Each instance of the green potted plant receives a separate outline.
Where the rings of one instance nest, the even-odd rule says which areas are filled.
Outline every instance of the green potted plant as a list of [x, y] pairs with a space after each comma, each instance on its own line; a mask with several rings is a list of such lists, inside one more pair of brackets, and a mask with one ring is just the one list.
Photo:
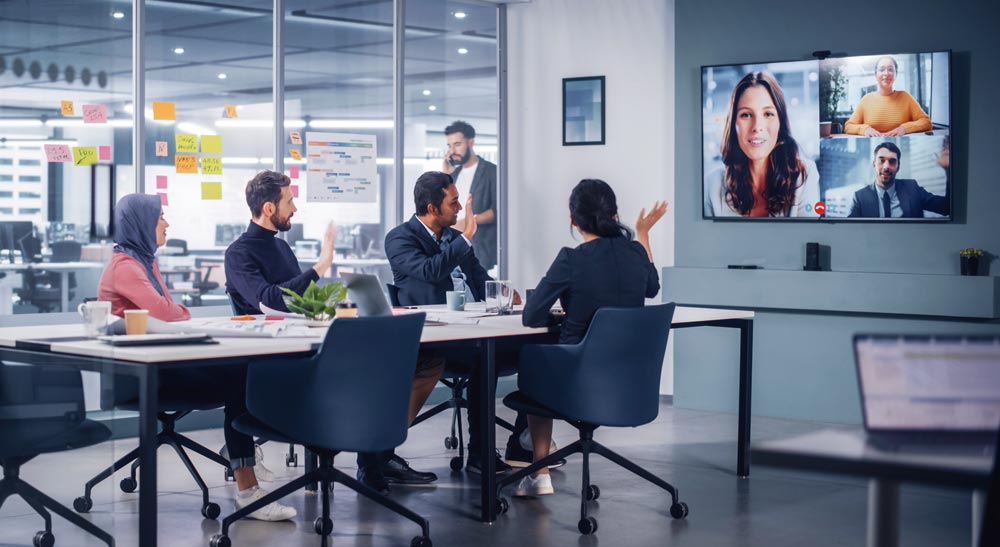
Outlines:
[[339, 281], [322, 286], [318, 286], [313, 280], [301, 295], [287, 288], [281, 288], [284, 293], [283, 299], [290, 312], [303, 314], [308, 321], [328, 322], [335, 316], [337, 303], [345, 299], [347, 290], [345, 285]]
[[[833, 131], [832, 126], [836, 116], [839, 102], [846, 97], [847, 87], [847, 80], [841, 67], [837, 65], [828, 70], [820, 70], [819, 91], [821, 112], [820, 127], [821, 137], [829, 137]], [[843, 129], [839, 129], [835, 132], [839, 132]]]
[[975, 276], [979, 275], [979, 267], [980, 261], [983, 255], [983, 250], [975, 248], [968, 248], [960, 250], [960, 273], [964, 276]]

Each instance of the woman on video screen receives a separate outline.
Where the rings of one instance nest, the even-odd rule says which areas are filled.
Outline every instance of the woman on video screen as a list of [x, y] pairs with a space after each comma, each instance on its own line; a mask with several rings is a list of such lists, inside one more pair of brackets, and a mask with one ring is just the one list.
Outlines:
[[721, 147], [722, 167], [714, 170], [706, 175], [705, 215], [715, 217], [737, 216], [750, 217], [811, 217], [812, 205], [819, 200], [819, 176], [814, 163], [806, 158], [800, 158], [798, 145], [792, 136], [784, 95], [777, 82], [771, 74], [759, 71], [748, 73], [738, 82], [731, 96]]
[[899, 90], [894, 91], [893, 87], [898, 69], [898, 64], [892, 56], [882, 56], [876, 63], [876, 81], [878, 89], [862, 97], [852, 115], [845, 125], [845, 133], [870, 137], [896, 137], [915, 132], [928, 131], [932, 129], [930, 118], [911, 95], [905, 91]]

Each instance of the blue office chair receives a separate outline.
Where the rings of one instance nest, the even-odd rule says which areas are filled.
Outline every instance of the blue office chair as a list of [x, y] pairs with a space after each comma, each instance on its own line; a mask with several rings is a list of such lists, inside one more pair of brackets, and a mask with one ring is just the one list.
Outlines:
[[978, 547], [991, 547], [1000, 545], [1000, 437], [998, 437], [994, 454], [994, 463], [984, 509]]
[[0, 482], [0, 507], [10, 495], [19, 495], [45, 520], [45, 529], [36, 534], [33, 540], [34, 547], [52, 547], [54, 540], [49, 509], [110, 546], [115, 545], [112, 536], [30, 485], [19, 477], [20, 467], [37, 455], [90, 446], [108, 440], [112, 432], [103, 424], [86, 419], [82, 383], [79, 371], [48, 367], [44, 368], [20, 365], [0, 365], [0, 465], [3, 469], [3, 478]]
[[[314, 521], [314, 530], [324, 537], [332, 533], [333, 523], [330, 517], [330, 494], [336, 481], [421, 526], [422, 534], [413, 538], [411, 546], [431, 547], [428, 521], [397, 502], [382, 495], [334, 467], [334, 456], [340, 452], [381, 452], [399, 446], [406, 439], [408, 407], [425, 313], [397, 316], [339, 319], [332, 324], [317, 355], [311, 359], [298, 361], [261, 361], [249, 365], [247, 381], [247, 405], [249, 413], [235, 420], [234, 426], [245, 433], [282, 442], [301, 444], [319, 456], [319, 467], [309, 472], [223, 519], [221, 533], [211, 538], [210, 547], [229, 547], [231, 543], [228, 534], [231, 525], [248, 514], [311, 483], [320, 483], [323, 514]], [[392, 343], [386, 343], [387, 333], [391, 333]]]
[[[678, 502], [678, 489], [592, 439], [593, 433], [599, 426], [634, 427], [654, 421], [658, 413], [660, 377], [667, 340], [675, 305], [671, 304], [633, 308], [605, 308], [597, 311], [583, 340], [577, 344], [549, 345], [528, 345], [522, 350], [518, 382], [519, 390], [506, 396], [503, 402], [511, 408], [534, 415], [564, 420], [579, 430], [580, 439], [498, 482], [497, 491], [544, 467], [578, 452], [583, 455], [583, 471], [580, 532], [586, 535], [596, 532], [598, 524], [595, 518], [587, 515], [587, 502], [601, 496], [598, 486], [590, 483], [589, 458], [591, 453], [599, 454], [669, 492], [672, 498], [670, 513], [674, 519], [687, 517], [689, 507], [683, 502]], [[510, 504], [502, 496], [498, 501], [500, 513], [506, 512]]]

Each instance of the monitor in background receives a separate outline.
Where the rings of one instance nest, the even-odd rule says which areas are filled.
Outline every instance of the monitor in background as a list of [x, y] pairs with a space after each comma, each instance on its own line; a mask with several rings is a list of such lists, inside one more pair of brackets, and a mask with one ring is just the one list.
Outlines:
[[215, 224], [215, 246], [220, 247], [227, 247], [234, 241], [240, 237], [247, 226], [243, 224]]
[[858, 335], [853, 338], [865, 428], [870, 432], [974, 433], [995, 434], [1000, 428], [1000, 336], [904, 336]]
[[284, 232], [284, 238], [290, 247], [294, 248], [296, 242], [304, 239], [303, 232], [303, 226], [297, 223], [293, 223], [290, 229], [286, 232]]
[[381, 250], [383, 238], [381, 224], [365, 223], [363, 224], [355, 224], [352, 229], [353, 247], [355, 255], [361, 258], [384, 257], [384, 251]]

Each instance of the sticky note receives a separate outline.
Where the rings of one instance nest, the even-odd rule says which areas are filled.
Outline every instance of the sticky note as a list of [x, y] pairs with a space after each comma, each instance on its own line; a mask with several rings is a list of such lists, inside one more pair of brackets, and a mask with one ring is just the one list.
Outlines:
[[222, 200], [222, 182], [201, 182], [201, 194], [203, 200]]
[[294, 198], [298, 198], [299, 194], [299, 187], [296, 185], [291, 185], [290, 187], [293, 197]]
[[197, 135], [191, 134], [175, 134], [175, 145], [177, 153], [185, 152], [188, 153], [198, 153], [198, 139]]
[[225, 107], [224, 115], [229, 118], [237, 118], [237, 113], [236, 106], [227, 104]]
[[102, 104], [96, 105], [88, 105], [86, 104], [82, 106], [84, 124], [85, 123], [107, 123], [107, 117], [106, 106]]
[[156, 141], [156, 157], [164, 157], [168, 156], [168, 143], [165, 141]]
[[197, 156], [177, 155], [175, 158], [175, 163], [176, 173], [182, 174], [187, 173], [196, 174], [198, 171], [198, 160]]
[[222, 174], [222, 166], [221, 157], [210, 157], [206, 156], [201, 158], [201, 170], [202, 174]]
[[289, 133], [291, 143], [299, 145], [302, 144], [301, 136], [300, 132], [294, 131]]
[[153, 101], [153, 114], [154, 120], [176, 120], [175, 103], [171, 102], [161, 102]]
[[299, 171], [299, 166], [295, 165], [293, 165], [289, 167], [290, 174], [289, 175], [291, 179], [298, 179], [300, 170]]
[[74, 116], [74, 105], [73, 101], [69, 101], [63, 100], [65, 101], [61, 101], [61, 114], [64, 116]]
[[302, 158], [300, 151], [297, 149], [291, 149], [289, 152], [293, 159], [297, 160], [301, 160]]
[[166, 175], [157, 175], [156, 178], [156, 189], [168, 189], [168, 179]]
[[222, 153], [222, 140], [221, 136], [215, 135], [203, 135], [201, 138], [201, 151], [204, 153]]
[[97, 148], [92, 146], [90, 147], [73, 147], [73, 159], [74, 165], [82, 166], [89, 165], [93, 165], [97, 163]]
[[169, 205], [168, 196], [166, 193], [158, 193], [158, 194], [160, 198], [161, 206], [167, 206]]
[[60, 144], [45, 144], [44, 147], [48, 163], [49, 162], [73, 162], [73, 155], [68, 145]]
[[99, 159], [103, 161], [111, 161], [111, 146], [99, 146]]

